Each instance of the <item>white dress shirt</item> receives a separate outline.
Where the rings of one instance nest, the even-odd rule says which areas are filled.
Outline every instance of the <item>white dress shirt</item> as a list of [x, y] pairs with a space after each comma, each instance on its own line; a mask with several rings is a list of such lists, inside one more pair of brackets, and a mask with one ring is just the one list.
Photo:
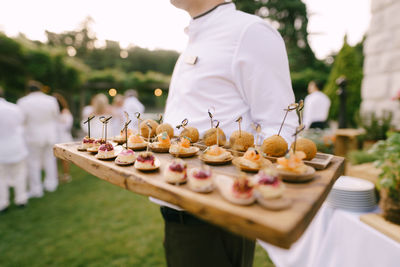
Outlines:
[[331, 103], [329, 98], [323, 93], [319, 91], [316, 91], [306, 96], [304, 103], [304, 113], [303, 111], [304, 124], [308, 129], [313, 122], [324, 122], [327, 120], [330, 107]]
[[18, 100], [17, 104], [23, 111], [25, 118], [25, 139], [28, 144], [42, 145], [55, 144], [57, 141], [57, 125], [59, 113], [59, 107], [57, 101], [54, 97], [45, 94], [41, 92], [33, 92]]
[[[210, 126], [209, 118], [207, 112], [211, 107], [215, 108], [214, 118], [220, 121], [220, 126], [228, 136], [239, 128], [235, 120], [242, 115], [242, 130], [253, 132], [251, 124], [256, 123], [260, 124], [265, 137], [277, 134], [287, 106], [295, 101], [291, 84], [287, 53], [283, 40], [277, 31], [259, 17], [236, 10], [234, 3], [220, 6], [206, 15], [191, 21], [186, 30], [189, 37], [187, 47], [178, 60], [173, 73], [164, 117], [164, 121], [173, 125], [178, 125], [184, 118], [188, 118], [190, 125], [196, 127], [202, 135]], [[295, 128], [298, 124], [296, 113], [292, 112], [288, 116], [281, 134], [290, 144]], [[156, 200], [157, 203], [175, 208], [175, 206]], [[198, 60], [194, 63], [195, 56]]]
[[[231, 3], [219, 7], [207, 15], [191, 21], [186, 29], [189, 39], [187, 47], [177, 61], [171, 81], [165, 113], [164, 121], [177, 126], [184, 118], [188, 118], [189, 124], [198, 128], [201, 135], [211, 127], [207, 111], [211, 106], [215, 108], [214, 118], [220, 121], [220, 126], [228, 136], [239, 127], [235, 121], [241, 115], [243, 119], [241, 128], [246, 131], [252, 131], [251, 123], [259, 123], [266, 137], [277, 133], [281, 122], [284, 116], [284, 110], [287, 106], [295, 101], [291, 83], [287, 56], [284, 42], [279, 33], [259, 17], [236, 10], [235, 5]], [[291, 113], [287, 119], [281, 135], [290, 142], [297, 124], [296, 113]], [[198, 57], [195, 64], [188, 63], [192, 57]]]
[[23, 134], [23, 130], [24, 116], [20, 108], [16, 105], [12, 103], [8, 102], [3, 98], [0, 98], [0, 148], [0, 164], [8, 164], [20, 162], [22, 160], [26, 157], [28, 153], [26, 145], [24, 139]]

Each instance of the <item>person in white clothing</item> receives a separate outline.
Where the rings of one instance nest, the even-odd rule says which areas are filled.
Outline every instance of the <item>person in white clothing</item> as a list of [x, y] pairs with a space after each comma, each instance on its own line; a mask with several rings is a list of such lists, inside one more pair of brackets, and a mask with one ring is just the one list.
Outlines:
[[319, 90], [322, 87], [320, 82], [314, 81], [310, 81], [308, 85], [308, 94], [305, 99], [304, 104], [304, 109], [303, 113], [304, 125], [308, 128], [319, 128], [323, 129], [327, 127], [327, 121], [331, 102], [328, 96]]
[[29, 197], [43, 197], [43, 187], [41, 179], [41, 171], [43, 166], [45, 171], [44, 188], [47, 191], [52, 192], [56, 190], [58, 185], [56, 157], [53, 154], [53, 146], [57, 141], [57, 123], [60, 111], [58, 106], [57, 101], [54, 97], [47, 95], [40, 91], [42, 86], [39, 82], [31, 81], [28, 86], [30, 93], [26, 96], [18, 100], [17, 104], [22, 110], [25, 117], [25, 139], [28, 146], [29, 154], [28, 166], [29, 188]]
[[[58, 93], [54, 93], [53, 95], [57, 100], [59, 107], [61, 111], [57, 123], [57, 143], [63, 143], [72, 142], [73, 140], [72, 136], [71, 131], [73, 124], [73, 117], [69, 109], [69, 106], [67, 101], [62, 95]], [[70, 165], [69, 161], [61, 160], [62, 169], [62, 173], [60, 179], [60, 180], [64, 182], [68, 182], [71, 180], [70, 171]]]
[[27, 148], [23, 136], [23, 130], [24, 116], [20, 108], [16, 105], [5, 100], [3, 91], [0, 87], [0, 148], [1, 146], [0, 155], [0, 212], [6, 210], [10, 204], [9, 199], [9, 185], [13, 185], [15, 197], [14, 201], [17, 206], [23, 206], [27, 204], [28, 199], [26, 178], [27, 179], [26, 157], [28, 154]]
[[[132, 89], [129, 89], [124, 93], [125, 99], [123, 107], [123, 110], [127, 112], [131, 120], [134, 121], [135, 115], [133, 115], [137, 112], [138, 112], [142, 114], [144, 113], [145, 109], [144, 105], [138, 100], [138, 95], [137, 91]], [[134, 126], [134, 123], [131, 123], [130, 128], [133, 128], [138, 126]]]
[[[265, 21], [256, 16], [237, 11], [234, 3], [226, 2], [222, 0], [171, 0], [172, 4], [188, 12], [192, 18], [186, 30], [189, 40], [186, 48], [177, 61], [171, 81], [164, 117], [164, 121], [177, 126], [184, 118], [188, 118], [191, 126], [197, 127], [201, 135], [210, 128], [208, 109], [215, 108], [214, 117], [220, 121], [220, 126], [228, 136], [237, 129], [236, 119], [242, 116], [242, 130], [253, 132], [251, 124], [256, 123], [261, 125], [266, 137], [277, 133], [286, 108], [295, 101], [291, 84], [288, 60], [284, 42], [279, 33]], [[165, 223], [165, 236], [164, 245], [168, 266], [238, 266], [243, 267], [252, 266], [255, 242], [208, 223], [184, 211], [179, 207], [162, 201], [151, 199], [155, 202], [162, 205], [161, 210]], [[290, 144], [298, 122], [296, 114], [293, 112], [289, 114], [281, 134]]]
[[125, 97], [123, 95], [117, 94], [118, 95], [114, 96], [111, 108], [112, 115], [113, 117], [111, 123], [112, 121], [112, 129], [110, 129], [110, 135], [113, 136], [120, 135], [120, 131], [123, 129], [125, 121], [124, 108]]

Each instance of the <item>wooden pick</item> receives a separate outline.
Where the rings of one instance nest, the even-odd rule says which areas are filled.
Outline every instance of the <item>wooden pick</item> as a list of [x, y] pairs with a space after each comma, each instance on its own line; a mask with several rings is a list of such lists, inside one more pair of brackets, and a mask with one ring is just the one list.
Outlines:
[[213, 129], [213, 115], [210, 111], [210, 109], [208, 109], [208, 114], [210, 118], [211, 129], [212, 127]]
[[261, 125], [257, 123], [253, 123], [252, 126], [253, 128], [256, 132], [255, 145], [256, 150], [258, 146], [258, 144], [259, 136], [261, 132]]
[[300, 100], [296, 109], [296, 112], [298, 116], [299, 121], [299, 125], [302, 125], [303, 123], [303, 112], [302, 112], [304, 108], [304, 101], [302, 100]]
[[163, 116], [160, 112], [159, 117], [159, 124], [162, 124], [163, 120]]
[[238, 119], [237, 118], [235, 122], [238, 122], [239, 128], [239, 137], [241, 137], [241, 127], [242, 117], [241, 115]]
[[88, 126], [88, 134], [89, 140], [91, 136], [90, 129], [90, 121], [94, 118], [96, 117], [93, 115], [91, 115], [91, 117], [90, 115], [84, 123], [85, 125], [87, 122]]
[[131, 122], [131, 120], [130, 120], [126, 122], [125, 125], [124, 129], [125, 129], [126, 144], [126, 148], [128, 151], [128, 134], [127, 129], [128, 131], [128, 126]]
[[297, 152], [296, 151], [296, 147], [297, 139], [298, 134], [305, 129], [305, 126], [303, 125], [299, 125], [296, 129], [296, 131], [293, 136], [295, 137], [294, 143], [293, 146], [293, 153]]
[[139, 117], [142, 115], [138, 112], [135, 112], [134, 114], [137, 119], [138, 133], [139, 135], [140, 133], [140, 122], [143, 120]]
[[177, 129], [180, 129], [182, 126], [185, 130], [185, 126], [188, 124], [188, 120], [186, 117], [181, 123], [181, 124], [176, 126]]
[[298, 105], [297, 103], [292, 103], [294, 104], [290, 104], [286, 109], [284, 109], [286, 112], [284, 116], [283, 120], [280, 126], [280, 128], [277, 135], [280, 136], [281, 131], [282, 129], [287, 116], [290, 111], [297, 109]]
[[146, 122], [147, 127], [149, 128], [148, 133], [149, 131], [148, 136], [148, 140], [146, 152], [150, 151], [149, 150], [149, 145], [151, 142], [150, 136], [151, 136], [152, 127], [149, 122]]
[[213, 127], [215, 122], [216, 133], [217, 141], [216, 139], [217, 145], [218, 147], [219, 145], [219, 132], [218, 128], [220, 123], [218, 120], [214, 120], [212, 123], [212, 125]]

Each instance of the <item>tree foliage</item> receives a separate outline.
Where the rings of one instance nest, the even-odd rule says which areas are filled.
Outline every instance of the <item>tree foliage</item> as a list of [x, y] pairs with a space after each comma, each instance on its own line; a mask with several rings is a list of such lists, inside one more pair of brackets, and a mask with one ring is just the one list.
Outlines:
[[324, 88], [324, 92], [328, 95], [331, 101], [331, 107], [329, 117], [335, 120], [338, 118], [339, 110], [339, 98], [337, 94], [338, 86], [336, 80], [343, 75], [347, 81], [346, 90], [347, 88], [346, 116], [351, 127], [356, 127], [356, 117], [359, 111], [361, 100], [361, 83], [363, 76], [362, 68], [363, 64], [362, 43], [359, 44], [354, 47], [350, 46], [347, 42], [347, 37], [344, 38], [344, 43], [333, 64], [331, 73], [330, 73], [327, 84]]
[[307, 30], [308, 20], [308, 16], [306, 6], [301, 0], [234, 0], [238, 9], [251, 14], [255, 14], [269, 21], [272, 25], [276, 27], [284, 39], [288, 55], [290, 68], [291, 72], [293, 89], [297, 99], [301, 99], [305, 97], [307, 93], [307, 85], [309, 81], [316, 79], [325, 82], [331, 67], [318, 60], [315, 56], [308, 42], [308, 34]]
[[272, 25], [275, 26], [282, 36], [285, 42], [287, 49], [291, 71], [300, 71], [306, 67], [315, 67], [317, 63], [315, 56], [309, 45], [307, 28], [308, 22], [306, 6], [301, 0], [261, 0], [235, 0], [237, 8], [245, 12], [257, 15], [268, 20], [272, 21]]

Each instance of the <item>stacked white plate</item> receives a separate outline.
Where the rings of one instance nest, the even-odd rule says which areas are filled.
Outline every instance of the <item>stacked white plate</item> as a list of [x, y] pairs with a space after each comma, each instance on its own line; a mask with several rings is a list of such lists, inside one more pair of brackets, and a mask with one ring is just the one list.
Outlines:
[[376, 206], [376, 197], [373, 183], [360, 178], [345, 176], [341, 176], [335, 183], [327, 199], [327, 203], [333, 207], [345, 209], [357, 212], [369, 211], [374, 209]]

